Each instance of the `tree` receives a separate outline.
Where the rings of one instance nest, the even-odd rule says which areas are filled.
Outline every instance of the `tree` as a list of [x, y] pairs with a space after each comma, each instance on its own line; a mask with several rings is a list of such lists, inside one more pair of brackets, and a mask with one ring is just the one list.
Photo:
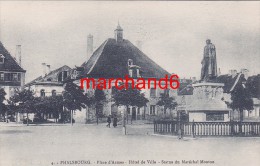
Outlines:
[[95, 107], [96, 111], [96, 118], [97, 122], [96, 120], [97, 124], [98, 124], [98, 120], [100, 116], [103, 116], [103, 112], [102, 110], [104, 103], [106, 100], [106, 96], [103, 90], [97, 89], [96, 89], [94, 93], [94, 98], [93, 102], [94, 101], [93, 103]]
[[82, 108], [86, 108], [90, 103], [90, 98], [86, 95], [88, 94], [84, 94], [84, 91], [78, 86], [72, 82], [67, 82], [65, 85], [65, 90], [63, 93], [63, 103], [64, 107], [70, 111], [71, 113], [71, 125], [73, 125], [73, 111], [77, 110], [81, 110]]
[[251, 96], [255, 98], [260, 98], [260, 74], [252, 76], [247, 79], [246, 86], [249, 91]]
[[[243, 82], [244, 81], [238, 81], [237, 85], [231, 93], [231, 101], [230, 106], [232, 110], [238, 110], [240, 114], [240, 122], [242, 122], [243, 120], [243, 112], [244, 110], [248, 110], [248, 111], [253, 109], [253, 101], [251, 97], [250, 90], [249, 92], [248, 86], [247, 88]], [[239, 128], [239, 132], [242, 133], [242, 124], [240, 123]]]
[[14, 104], [11, 105], [16, 106], [17, 111], [24, 113], [26, 113], [27, 117], [27, 127], [29, 124], [29, 119], [28, 115], [30, 112], [34, 112], [35, 106], [34, 108], [35, 102], [34, 92], [29, 89], [23, 89], [23, 90], [16, 92], [14, 96], [10, 98], [10, 102]]
[[[146, 103], [149, 101], [146, 97], [145, 99], [144, 93], [141, 93], [141, 91], [137, 89], [127, 88], [129, 89], [125, 89], [119, 90], [115, 89], [115, 93], [113, 95], [113, 100], [114, 100], [116, 105], [119, 106], [121, 105], [126, 106], [127, 109], [125, 110], [128, 110], [129, 106], [135, 106], [140, 108], [141, 107], [146, 106]], [[124, 111], [123, 118], [123, 126], [125, 130], [125, 135], [126, 133], [126, 116], [124, 115], [128, 114]]]
[[177, 105], [177, 103], [173, 97], [170, 97], [168, 93], [161, 93], [160, 95], [160, 99], [157, 103], [157, 105], [162, 106], [163, 106], [164, 110], [164, 112], [165, 114], [167, 109], [168, 109], [172, 110], [173, 108], [174, 110]]
[[6, 91], [5, 93], [4, 89], [1, 88], [0, 91], [0, 112], [3, 117], [4, 117], [4, 121], [6, 121], [5, 117], [6, 111], [6, 105], [3, 103], [6, 98], [5, 99]]
[[41, 120], [44, 120], [44, 117], [40, 116], [43, 114], [44, 115], [49, 114], [53, 114], [53, 115], [56, 120], [56, 123], [59, 116], [59, 114], [62, 113], [63, 107], [63, 97], [60, 95], [56, 95], [58, 96], [39, 97], [36, 97], [35, 100], [35, 108], [37, 113], [37, 117]]

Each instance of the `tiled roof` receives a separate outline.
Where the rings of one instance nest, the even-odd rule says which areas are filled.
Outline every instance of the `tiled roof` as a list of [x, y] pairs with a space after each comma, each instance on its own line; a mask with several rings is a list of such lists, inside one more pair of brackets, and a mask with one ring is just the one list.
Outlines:
[[88, 61], [82, 64], [82, 66], [84, 69], [83, 73], [83, 77], [103, 78], [124, 78], [128, 73], [128, 60], [132, 58], [134, 65], [140, 66], [141, 76], [144, 78], [162, 78], [166, 75], [171, 75], [169, 73], [157, 64], [147, 56], [129, 41], [124, 39], [122, 42], [116, 42], [116, 39], [109, 38], [95, 51]]
[[0, 55], [1, 53], [4, 57], [4, 63], [2, 64], [0, 64], [0, 71], [8, 71], [23, 72], [27, 72], [19, 66], [19, 65], [11, 55], [6, 49], [1, 42], [0, 40]]
[[[69, 66], [65, 65], [57, 69], [50, 72], [50, 73], [43, 77], [41, 76], [38, 77], [25, 85], [26, 86], [30, 86], [34, 84], [44, 84], [48, 83], [51, 84], [55, 83], [59, 83], [58, 80], [58, 74], [63, 71], [69, 71], [72, 69]], [[69, 73], [68, 74], [69, 76]]]

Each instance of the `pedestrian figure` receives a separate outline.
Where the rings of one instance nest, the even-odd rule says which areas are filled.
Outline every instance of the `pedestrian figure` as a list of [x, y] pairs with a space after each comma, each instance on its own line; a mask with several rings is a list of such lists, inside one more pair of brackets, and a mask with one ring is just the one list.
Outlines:
[[117, 117], [115, 116], [113, 120], [113, 126], [116, 127], [117, 125]]
[[107, 118], [107, 120], [108, 124], [106, 126], [110, 128], [111, 121], [111, 117], [110, 114]]

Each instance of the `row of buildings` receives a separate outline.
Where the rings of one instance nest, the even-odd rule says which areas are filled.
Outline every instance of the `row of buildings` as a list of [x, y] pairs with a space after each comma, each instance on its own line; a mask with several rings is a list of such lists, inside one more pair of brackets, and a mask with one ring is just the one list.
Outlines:
[[[34, 91], [37, 97], [41, 97], [57, 95], [61, 95], [64, 89], [64, 82], [71, 80], [78, 85], [80, 84], [80, 78], [92, 78], [96, 79], [101, 78], [124, 78], [126, 74], [135, 79], [142, 78], [146, 79], [151, 78], [155, 78], [158, 80], [166, 75], [170, 76], [171, 74], [157, 64], [146, 55], [137, 47], [128, 40], [123, 38], [123, 29], [118, 25], [114, 32], [114, 38], [107, 38], [93, 53], [93, 36], [89, 34], [88, 39], [87, 52], [90, 57], [81, 65], [73, 69], [65, 65], [55, 70], [51, 70], [51, 66], [42, 62], [42, 74], [37, 78], [26, 84], [25, 83], [25, 71], [21, 66], [21, 46], [17, 46], [17, 56], [13, 58], [0, 42], [0, 88], [3, 88], [7, 94], [6, 99], [12, 96], [16, 89], [21, 89], [21, 87], [29, 88]], [[177, 116], [177, 111], [181, 110], [189, 114], [187, 110], [190, 103], [192, 103], [193, 89], [192, 84], [198, 81], [195, 78], [189, 79], [180, 79], [181, 87], [177, 90], [170, 89], [164, 90], [157, 88], [143, 89], [145, 97], [149, 99], [147, 106], [140, 108], [134, 107], [130, 107], [127, 112], [132, 120], [138, 120], [160, 118], [173, 118]], [[232, 70], [231, 74], [218, 76], [218, 81], [225, 84], [224, 89], [224, 94], [223, 99], [227, 101], [230, 100], [230, 89], [234, 87], [240, 81], [248, 81], [247, 70], [243, 70], [238, 72]], [[161, 93], [166, 93], [175, 98], [178, 104], [175, 110], [165, 110], [161, 107], [157, 105]], [[229, 121], [231, 117], [235, 120], [237, 116], [228, 111], [221, 114], [212, 114], [212, 112], [205, 112], [205, 118], [199, 121]], [[95, 108], [89, 108], [81, 111], [76, 111], [74, 117], [77, 123], [84, 123], [88, 120], [95, 119]], [[244, 111], [245, 120], [260, 120], [260, 103], [259, 99], [256, 95], [254, 98], [254, 110]], [[101, 109], [104, 115], [119, 114], [126, 108], [118, 107], [111, 101], [104, 103]], [[113, 88], [104, 90], [107, 98], [110, 99], [113, 93]], [[93, 93], [94, 89], [89, 89], [86, 93]], [[255, 76], [259, 79], [259, 75]], [[245, 79], [239, 79], [243, 77]]]

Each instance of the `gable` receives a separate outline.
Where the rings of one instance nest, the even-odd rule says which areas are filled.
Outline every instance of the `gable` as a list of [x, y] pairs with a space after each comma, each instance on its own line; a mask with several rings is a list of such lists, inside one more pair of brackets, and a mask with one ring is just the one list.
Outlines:
[[27, 72], [23, 69], [22, 69], [11, 55], [6, 49], [0, 41], [0, 56], [1, 54], [4, 58], [4, 63], [0, 63], [0, 71], [8, 71], [23, 72]]

